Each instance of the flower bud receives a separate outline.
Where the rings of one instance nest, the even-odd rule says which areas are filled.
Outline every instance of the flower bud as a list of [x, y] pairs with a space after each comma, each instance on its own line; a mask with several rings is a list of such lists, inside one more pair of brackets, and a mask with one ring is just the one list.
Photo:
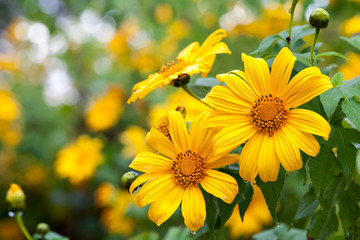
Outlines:
[[137, 173], [133, 171], [130, 171], [126, 173], [122, 176], [121, 181], [122, 185], [124, 188], [129, 189], [131, 185], [135, 180], [138, 177], [138, 173]]
[[50, 230], [50, 228], [48, 224], [44, 223], [39, 223], [36, 228], [36, 233], [43, 235], [47, 234]]
[[184, 85], [189, 83], [190, 79], [190, 76], [187, 74], [182, 74], [180, 75], [179, 75], [177, 79], [173, 80], [171, 83], [172, 86], [176, 87], [180, 87]]
[[25, 207], [25, 195], [23, 191], [20, 187], [20, 186], [14, 183], [11, 183], [10, 186], [9, 190], [7, 192], [6, 197], [6, 201], [9, 205], [9, 211], [15, 211], [13, 212], [22, 211]]
[[184, 106], [179, 106], [174, 110], [180, 112], [184, 119], [185, 119], [186, 115], [186, 110]]
[[313, 10], [310, 16], [309, 21], [312, 27], [317, 28], [327, 28], [329, 21], [329, 15], [327, 11], [322, 8], [318, 8], [314, 10]]
[[167, 115], [166, 115], [162, 117], [158, 120], [158, 121], [154, 127], [156, 129], [159, 131], [171, 141], [172, 141], [169, 128], [169, 119]]

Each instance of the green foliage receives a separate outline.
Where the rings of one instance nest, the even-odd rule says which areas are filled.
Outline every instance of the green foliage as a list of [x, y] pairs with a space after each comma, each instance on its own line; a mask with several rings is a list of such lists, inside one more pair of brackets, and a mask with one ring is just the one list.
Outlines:
[[283, 223], [280, 224], [271, 229], [264, 231], [253, 236], [253, 240], [301, 240], [306, 239], [306, 231], [302, 230], [303, 229], [292, 228]]
[[356, 35], [354, 36], [350, 37], [352, 38], [342, 37], [340, 38], [345, 41], [355, 48], [360, 51], [360, 35]]
[[55, 232], [51, 231], [49, 231], [49, 232], [44, 235], [43, 235], [36, 233], [32, 236], [34, 240], [69, 240], [69, 238], [63, 236]]

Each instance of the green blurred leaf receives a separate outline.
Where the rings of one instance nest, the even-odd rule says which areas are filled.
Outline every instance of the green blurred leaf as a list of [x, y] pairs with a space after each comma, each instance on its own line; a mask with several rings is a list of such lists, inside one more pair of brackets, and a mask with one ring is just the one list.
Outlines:
[[257, 184], [260, 188], [264, 196], [267, 205], [271, 215], [276, 224], [279, 224], [279, 222], [276, 215], [276, 211], [278, 203], [279, 198], [281, 194], [283, 188], [286, 175], [286, 171], [281, 167], [279, 171], [278, 179], [274, 182], [268, 182], [264, 183], [259, 176], [255, 179]]
[[239, 206], [239, 213], [242, 220], [243, 222], [244, 220], [244, 216], [247, 209], [251, 202], [253, 195], [254, 191], [252, 186], [250, 182], [247, 182], [247, 183], [243, 185], [243, 192], [241, 193], [241, 197], [238, 204]]
[[318, 54], [317, 54], [315, 58], [318, 59], [316, 58], [327, 56], [336, 56], [344, 59], [347, 60], [346, 56], [345, 56], [342, 54], [337, 52], [329, 51], [331, 52], [326, 52]]
[[209, 93], [213, 86], [217, 85], [221, 85], [221, 81], [220, 83], [216, 78], [199, 78], [195, 80], [195, 83], [192, 83], [188, 84], [188, 86], [192, 92], [196, 94], [199, 98], [203, 98], [205, 97], [207, 93]]
[[170, 227], [168, 231], [163, 239], [164, 240], [171, 240], [175, 239], [182, 240], [187, 240], [191, 239], [190, 230], [186, 228], [182, 227]]
[[342, 108], [344, 112], [348, 118], [360, 132], [360, 103], [354, 97], [352, 98], [346, 98], [342, 105]]
[[34, 240], [69, 240], [69, 238], [63, 236], [55, 232], [51, 231], [48, 232], [48, 233], [44, 235], [44, 237], [40, 234], [36, 233], [32, 236]]
[[319, 204], [319, 202], [315, 193], [315, 192], [314, 188], [311, 187], [308, 191], [302, 198], [300, 201], [300, 203], [294, 218], [293, 221], [297, 221], [303, 219], [303, 218], [311, 216]]
[[281, 40], [286, 41], [284, 38], [279, 35], [273, 35], [266, 37], [260, 44], [257, 50], [253, 51], [250, 55], [256, 57], [264, 57], [273, 53], [272, 50], [273, 46], [275, 45], [277, 41], [281, 39]]
[[158, 233], [157, 232], [149, 231], [148, 232], [144, 232], [135, 236], [130, 238], [130, 240], [159, 240], [160, 238]]
[[343, 73], [339, 72], [335, 74], [334, 75], [331, 79], [331, 81], [334, 87], [336, 87], [342, 85], [344, 80], [344, 76]]
[[255, 235], [254, 235], [252, 239], [257, 240], [301, 240], [306, 239], [306, 231], [301, 229], [291, 228], [282, 222], [281, 225], [265, 231], [263, 231]]
[[301, 62], [303, 64], [307, 67], [311, 67], [312, 65], [310, 59], [310, 53], [293, 53], [294, 55], [297, 59], [297, 61]]
[[339, 37], [354, 47], [358, 50], [360, 51], [360, 35], [356, 35], [354, 36], [350, 37], [352, 38], [343, 37]]

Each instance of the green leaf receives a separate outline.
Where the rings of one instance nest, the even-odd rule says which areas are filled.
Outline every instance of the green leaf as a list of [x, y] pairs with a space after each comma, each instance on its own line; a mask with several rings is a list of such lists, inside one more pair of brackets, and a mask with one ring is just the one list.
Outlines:
[[311, 67], [312, 65], [310, 59], [310, 53], [293, 53], [294, 55], [297, 59], [297, 61], [301, 62], [303, 64], [307, 67]]
[[150, 231], [146, 231], [148, 232], [144, 232], [140, 234], [138, 234], [135, 236], [130, 238], [130, 240], [159, 240], [160, 238], [158, 233], [156, 232]]
[[210, 232], [215, 232], [215, 226], [217, 221], [218, 215], [218, 206], [217, 208], [215, 197], [208, 193], [206, 191], [202, 189], [202, 191], [204, 198], [206, 206], [206, 221], [205, 219], [208, 228]]
[[293, 221], [297, 221], [307, 217], [311, 216], [319, 204], [319, 202], [315, 193], [315, 192], [314, 188], [311, 187], [308, 191], [302, 198], [294, 218]]
[[324, 198], [320, 201], [321, 207], [319, 211], [315, 213], [311, 220], [310, 224], [308, 228], [308, 236], [314, 239], [326, 239], [333, 233], [337, 231], [338, 227], [338, 220], [335, 211], [335, 205], [337, 201], [338, 195], [342, 193], [344, 189], [344, 179], [342, 175], [337, 175], [339, 176], [335, 177], [328, 187], [326, 189], [324, 193]]
[[221, 85], [221, 81], [220, 83], [216, 78], [199, 78], [195, 80], [195, 83], [192, 83], [188, 84], [188, 86], [192, 92], [196, 94], [199, 98], [203, 98], [205, 97], [207, 93], [209, 93], [213, 86], [217, 85]]
[[[291, 46], [291, 50], [296, 50], [295, 48], [298, 40], [303, 38], [304, 37], [315, 33], [315, 29], [311, 28], [307, 23], [307, 25], [297, 26], [292, 27], [292, 33], [290, 45]], [[288, 31], [286, 30], [284, 31], [282, 31], [279, 35], [284, 39], [286, 39], [288, 36]]]
[[34, 240], [69, 240], [69, 238], [63, 236], [55, 232], [51, 231], [48, 232], [48, 233], [44, 235], [44, 237], [40, 234], [36, 233], [32, 236]]
[[360, 186], [352, 182], [347, 189], [343, 194], [339, 194], [338, 201], [339, 199], [339, 216], [343, 227], [344, 233], [346, 239], [360, 239], [355, 236], [357, 228], [359, 228], [358, 223], [360, 220], [360, 209], [358, 203], [360, 200]]
[[320, 99], [326, 113], [328, 117], [328, 119], [331, 119], [337, 107], [340, 100], [343, 96], [343, 93], [337, 88], [332, 88], [328, 90], [320, 95]]
[[342, 85], [344, 80], [344, 76], [343, 73], [339, 72], [335, 74], [334, 75], [331, 80], [332, 83], [334, 87], [336, 87]]
[[317, 54], [315, 58], [318, 59], [316, 58], [327, 56], [336, 56], [344, 59], [347, 60], [347, 59], [344, 55], [337, 52], [329, 51], [331, 52], [326, 52], [318, 54]]
[[360, 131], [360, 104], [354, 97], [352, 98], [346, 98], [342, 105], [343, 112], [347, 115], [348, 119], [353, 123], [356, 128]]
[[354, 35], [356, 36], [352, 36], [351, 38], [343, 37], [339, 37], [344, 40], [351, 45], [357, 49], [360, 50], [360, 35]]
[[301, 240], [306, 239], [306, 231], [305, 231], [301, 229], [291, 228], [290, 229], [288, 225], [281, 223], [281, 225], [265, 231], [263, 231], [255, 235], [254, 235], [252, 239], [257, 240]]
[[279, 35], [272, 35], [267, 37], [260, 43], [258, 49], [251, 53], [250, 54], [251, 56], [258, 57], [263, 57], [272, 53], [272, 49], [276, 42], [281, 39], [284, 41], [286, 40]]
[[276, 215], [277, 204], [283, 188], [286, 175], [286, 171], [282, 168], [280, 168], [278, 177], [276, 181], [274, 182], [268, 182], [264, 183], [259, 176], [255, 179], [257, 184], [260, 188], [264, 196], [267, 205], [271, 215], [273, 218], [275, 222], [275, 224], [279, 224], [279, 222]]
[[242, 192], [240, 200], [238, 204], [239, 206], [239, 213], [242, 220], [243, 222], [244, 220], [244, 216], [247, 209], [252, 199], [254, 191], [253, 192], [253, 188], [250, 182], [247, 182], [244, 186], [243, 192]]
[[186, 228], [177, 226], [179, 227], [170, 227], [165, 236], [163, 239], [164, 240], [171, 240], [175, 239], [182, 240], [190, 240], [191, 238], [190, 234], [190, 230]]

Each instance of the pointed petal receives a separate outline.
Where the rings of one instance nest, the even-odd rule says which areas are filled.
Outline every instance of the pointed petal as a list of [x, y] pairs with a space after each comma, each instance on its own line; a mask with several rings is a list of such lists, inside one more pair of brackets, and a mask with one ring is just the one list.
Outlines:
[[274, 152], [274, 138], [267, 135], [265, 135], [262, 143], [261, 148], [259, 151], [258, 168], [259, 175], [263, 182], [271, 181], [276, 181], [278, 174], [280, 166], [280, 163]]
[[[209, 121], [208, 119], [209, 128], [210, 127], [225, 126], [237, 124], [240, 122], [248, 121], [250, 119], [249, 118], [248, 114], [229, 113], [229, 112], [224, 111], [220, 110], [215, 110], [210, 113]], [[250, 114], [250, 109], [249, 112]]]
[[202, 114], [195, 119], [191, 127], [190, 137], [191, 139], [191, 149], [196, 152], [201, 153], [208, 131], [207, 124], [210, 113], [206, 112], [203, 112]]
[[177, 153], [176, 150], [177, 150], [173, 143], [162, 133], [158, 130], [154, 128], [151, 128], [150, 132], [148, 132], [145, 138], [147, 143], [154, 149], [164, 155], [171, 159], [175, 158]]
[[184, 189], [182, 186], [178, 185], [169, 191], [165, 192], [163, 192], [157, 201], [153, 202], [150, 206], [148, 213], [148, 217], [155, 223], [159, 226], [171, 216], [176, 210], [180, 204], [183, 198], [184, 193]]
[[281, 93], [282, 97], [286, 102], [289, 108], [294, 108], [299, 106], [309, 101], [320, 94], [333, 87], [328, 76], [321, 74], [319, 68], [315, 67], [310, 67], [303, 70], [296, 75], [285, 88], [282, 94]]
[[185, 151], [189, 149], [190, 140], [190, 136], [188, 131], [186, 127], [185, 121], [180, 112], [174, 111], [170, 111], [169, 114], [169, 131], [173, 142], [176, 148], [177, 148], [177, 152], [181, 152]]
[[138, 171], [147, 172], [167, 172], [171, 170], [172, 162], [171, 160], [165, 157], [155, 153], [149, 152], [144, 151], [137, 154], [129, 166], [129, 167], [134, 169]]
[[271, 71], [271, 81], [270, 86], [271, 92], [274, 96], [278, 96], [283, 90], [289, 82], [290, 78], [296, 58], [292, 53], [287, 47], [284, 47], [279, 53], [276, 57], [273, 63]]
[[192, 54], [198, 50], [199, 48], [199, 44], [198, 42], [194, 42], [192, 43], [186, 47], [178, 54], [177, 58], [188, 59], [190, 58], [191, 54]]
[[244, 180], [253, 182], [255, 179], [258, 173], [258, 169], [259, 149], [262, 149], [261, 148], [265, 134], [261, 133], [257, 132], [259, 133], [254, 134], [245, 145], [240, 155], [239, 164], [239, 173], [240, 175]]
[[217, 134], [215, 136], [213, 140], [214, 143], [215, 155], [224, 153], [228, 153], [234, 149], [239, 146], [253, 136], [257, 131], [255, 127], [251, 123], [247, 122], [243, 122], [238, 124], [227, 127], [225, 127]]
[[269, 68], [265, 60], [261, 58], [255, 58], [248, 56], [247, 55], [243, 53], [242, 56], [242, 61], [244, 62], [245, 74], [245, 78], [247, 82], [257, 96], [263, 95], [267, 95], [269, 93], [270, 87], [270, 73]]
[[327, 141], [331, 130], [331, 128], [329, 124], [323, 117], [316, 113], [312, 111], [304, 109], [291, 109], [288, 116], [289, 121], [288, 124], [303, 132], [304, 132], [321, 136]]
[[134, 190], [139, 186], [145, 182], [146, 182], [154, 178], [156, 178], [160, 176], [162, 174], [156, 173], [147, 173], [143, 174], [137, 178], [135, 180], [131, 185], [129, 189], [129, 191], [132, 195], [134, 191]]
[[207, 171], [206, 169], [206, 176], [202, 179], [201, 184], [205, 191], [221, 199], [225, 202], [231, 204], [238, 192], [238, 187], [237, 183], [235, 179], [229, 175], [215, 170], [208, 169]]
[[151, 74], [147, 79], [135, 84], [132, 90], [132, 94], [126, 103], [131, 104], [129, 103], [134, 102], [138, 99], [142, 99], [143, 98], [155, 89], [159, 87], [163, 87], [167, 85], [169, 83], [166, 78], [164, 78], [161, 74], [155, 73], [156, 74]]
[[287, 126], [283, 126], [281, 129], [276, 131], [273, 136], [274, 138], [274, 143], [275, 141], [274, 148], [275, 152], [280, 162], [285, 169], [288, 172], [300, 169], [302, 166], [302, 162], [300, 154], [299, 148], [296, 141], [286, 127]]
[[185, 191], [182, 203], [182, 214], [184, 218], [185, 225], [187, 226], [190, 231], [196, 231], [203, 226], [204, 226], [204, 222], [206, 218], [206, 210], [205, 201], [201, 191], [198, 185], [189, 185], [185, 190]]
[[227, 154], [223, 156], [221, 155], [214, 157], [208, 160], [207, 164], [208, 168], [213, 169], [213, 168], [217, 168], [229, 165], [235, 163], [239, 161], [239, 155], [237, 154]]

